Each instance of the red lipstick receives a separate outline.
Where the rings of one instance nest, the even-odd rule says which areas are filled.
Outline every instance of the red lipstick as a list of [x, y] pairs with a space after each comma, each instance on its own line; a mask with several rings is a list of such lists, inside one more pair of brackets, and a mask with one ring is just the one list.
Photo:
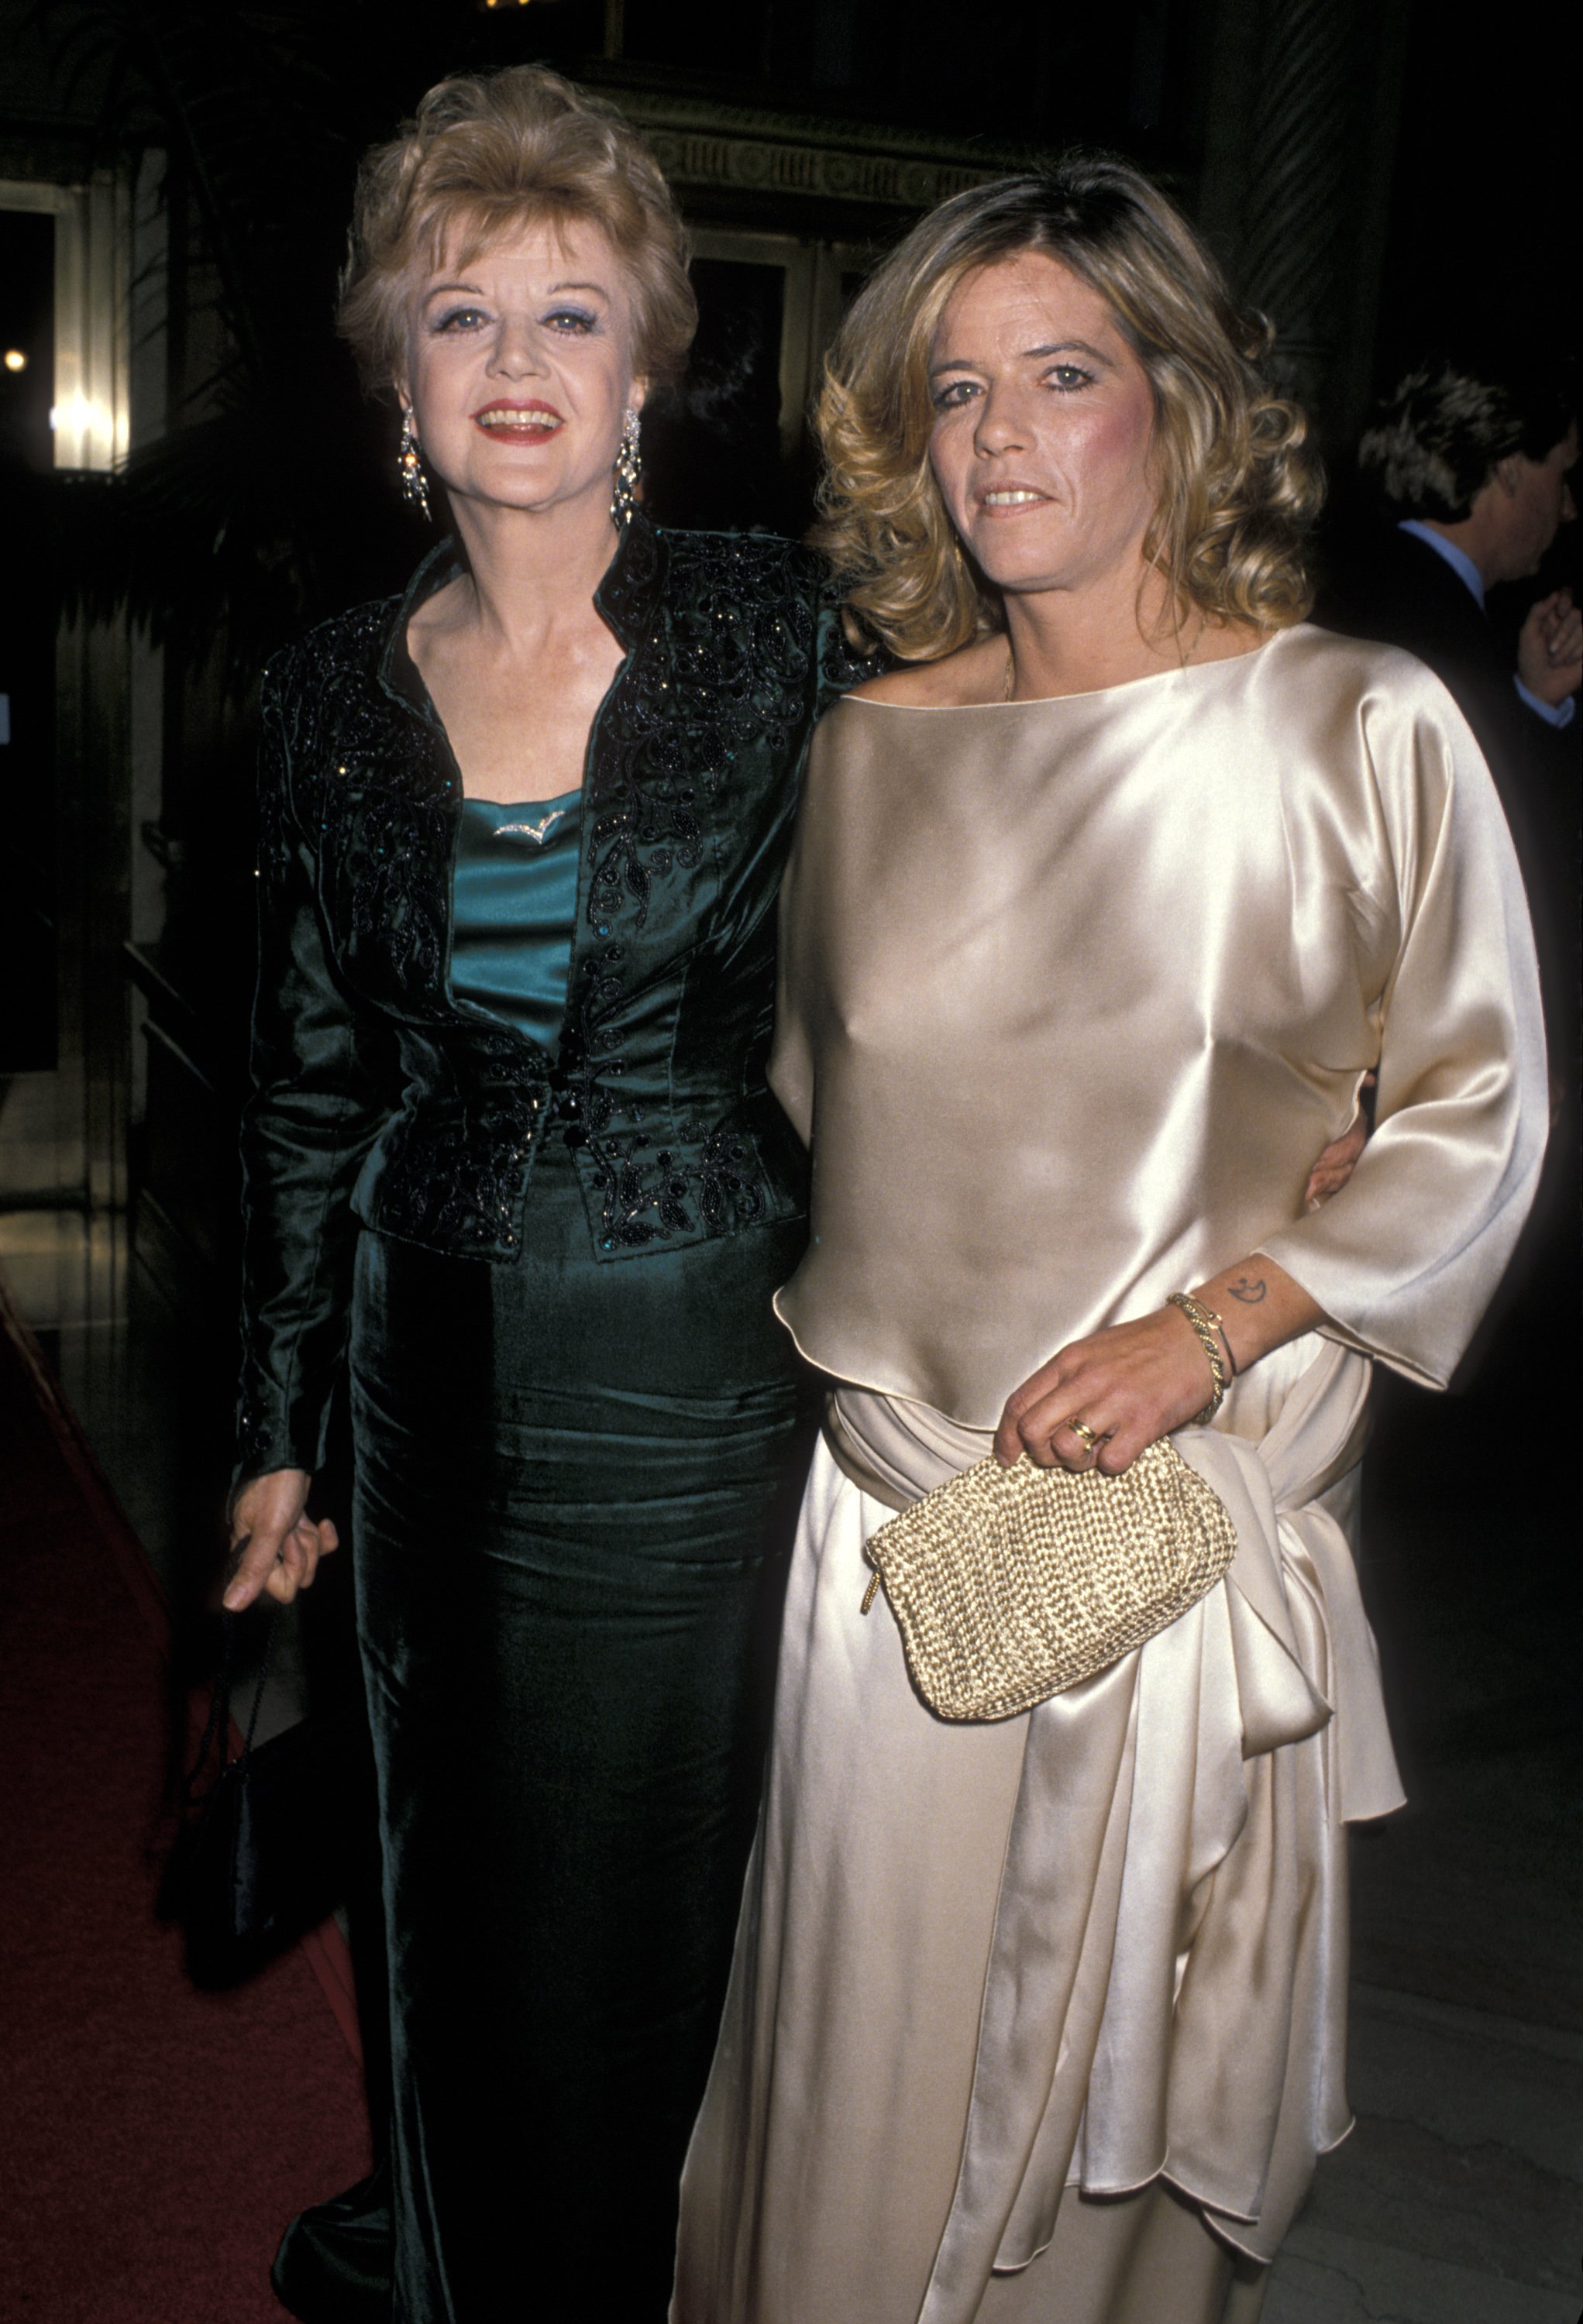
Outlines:
[[476, 426], [491, 438], [516, 445], [542, 444], [564, 423], [564, 417], [554, 406], [540, 399], [519, 400], [498, 398], [475, 410], [471, 416]]

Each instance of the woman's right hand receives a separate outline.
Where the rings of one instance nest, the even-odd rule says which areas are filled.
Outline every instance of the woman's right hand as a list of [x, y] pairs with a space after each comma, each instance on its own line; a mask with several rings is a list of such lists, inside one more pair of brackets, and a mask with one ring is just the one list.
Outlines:
[[1349, 1129], [1325, 1148], [1310, 1171], [1304, 1192], [1304, 1209], [1312, 1213], [1348, 1183], [1371, 1134], [1371, 1124], [1362, 1093], [1374, 1090], [1378, 1081], [1375, 1073], [1365, 1074], [1360, 1088], [1357, 1110]]
[[231, 1551], [238, 1562], [221, 1601], [227, 1611], [242, 1611], [265, 1591], [283, 1605], [314, 1581], [319, 1558], [338, 1547], [338, 1530], [329, 1519], [312, 1520], [305, 1512], [311, 1476], [298, 1469], [282, 1469], [251, 1479], [238, 1494], [233, 1509]]

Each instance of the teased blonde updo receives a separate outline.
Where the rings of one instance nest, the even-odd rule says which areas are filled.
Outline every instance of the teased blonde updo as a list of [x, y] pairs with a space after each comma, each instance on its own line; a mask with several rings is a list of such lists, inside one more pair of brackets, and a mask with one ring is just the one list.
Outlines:
[[461, 267], [500, 236], [544, 221], [583, 221], [600, 228], [627, 271], [634, 303], [634, 368], [654, 385], [680, 378], [698, 322], [685, 228], [667, 183], [640, 137], [614, 108], [543, 68], [523, 66], [486, 76], [457, 76], [433, 87], [393, 141], [370, 150], [360, 169], [338, 320], [370, 387], [389, 388], [403, 362], [409, 303], [415, 283], [446, 258]]
[[827, 361], [816, 422], [826, 461], [815, 538], [846, 578], [851, 616], [894, 654], [910, 660], [936, 659], [1004, 622], [1001, 602], [959, 543], [930, 466], [934, 410], [927, 381], [932, 339], [949, 297], [970, 272], [1031, 250], [1056, 258], [1106, 299], [1153, 388], [1159, 501], [1143, 551], [1171, 586], [1179, 607], [1273, 631], [1302, 620], [1313, 601], [1303, 544], [1322, 501], [1322, 475], [1301, 411], [1271, 393], [1259, 368], [1269, 349], [1269, 327], [1239, 313], [1214, 262], [1186, 221], [1136, 169], [1108, 156], [1074, 156], [1050, 169], [961, 192], [924, 217], [878, 268], [849, 309]]

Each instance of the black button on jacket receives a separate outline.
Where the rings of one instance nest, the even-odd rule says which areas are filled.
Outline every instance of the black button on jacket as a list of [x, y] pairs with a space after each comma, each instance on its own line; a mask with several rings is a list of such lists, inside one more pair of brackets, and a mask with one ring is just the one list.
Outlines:
[[551, 1137], [572, 1148], [595, 1260], [616, 1262], [799, 1213], [802, 1158], [764, 1078], [773, 1011], [774, 908], [807, 742], [819, 709], [871, 669], [847, 647], [827, 569], [810, 551], [765, 537], [665, 532], [634, 517], [596, 597], [625, 656], [591, 730], [581, 803], [581, 863], [565, 1025], [557, 1056], [449, 992], [451, 884], [462, 786], [446, 736], [405, 648], [409, 615], [458, 568], [449, 543], [426, 560], [406, 594], [328, 621], [269, 666], [262, 693], [259, 897], [260, 969], [244, 1139], [245, 1227], [241, 1473], [319, 1465], [326, 1409], [345, 1345], [356, 1222], [437, 1250], [507, 1265], [518, 1255], [535, 1156]]

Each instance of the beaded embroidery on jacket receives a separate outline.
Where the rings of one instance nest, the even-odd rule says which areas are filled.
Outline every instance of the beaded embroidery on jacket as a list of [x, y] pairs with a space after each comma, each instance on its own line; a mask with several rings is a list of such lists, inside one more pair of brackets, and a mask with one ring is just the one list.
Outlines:
[[730, 827], [714, 803], [745, 752], [789, 786], [816, 711], [873, 669], [844, 643], [822, 567], [786, 541], [722, 535], [662, 535], [639, 519], [601, 590], [600, 604], [629, 655], [596, 724], [583, 817], [588, 871], [564, 1033], [555, 1065], [520, 1034], [461, 1017], [448, 994], [449, 865], [458, 787], [441, 735], [414, 706], [395, 704], [376, 674], [400, 604], [389, 600], [323, 624], [271, 671], [290, 779], [261, 798], [261, 865], [267, 876], [297, 840], [312, 851], [330, 948], [351, 986], [455, 1056], [451, 1103], [403, 1115], [381, 1170], [377, 1222], [382, 1228], [439, 1247], [500, 1259], [515, 1256], [525, 1170], [534, 1139], [550, 1121], [573, 1149], [598, 1211], [597, 1246], [604, 1256], [752, 1223], [768, 1210], [763, 1162], [739, 1119], [671, 1118], [656, 1139], [621, 1098], [628, 1059], [620, 1019], [636, 982], [655, 970], [653, 945], [643, 941], [671, 884], [729, 845]]

